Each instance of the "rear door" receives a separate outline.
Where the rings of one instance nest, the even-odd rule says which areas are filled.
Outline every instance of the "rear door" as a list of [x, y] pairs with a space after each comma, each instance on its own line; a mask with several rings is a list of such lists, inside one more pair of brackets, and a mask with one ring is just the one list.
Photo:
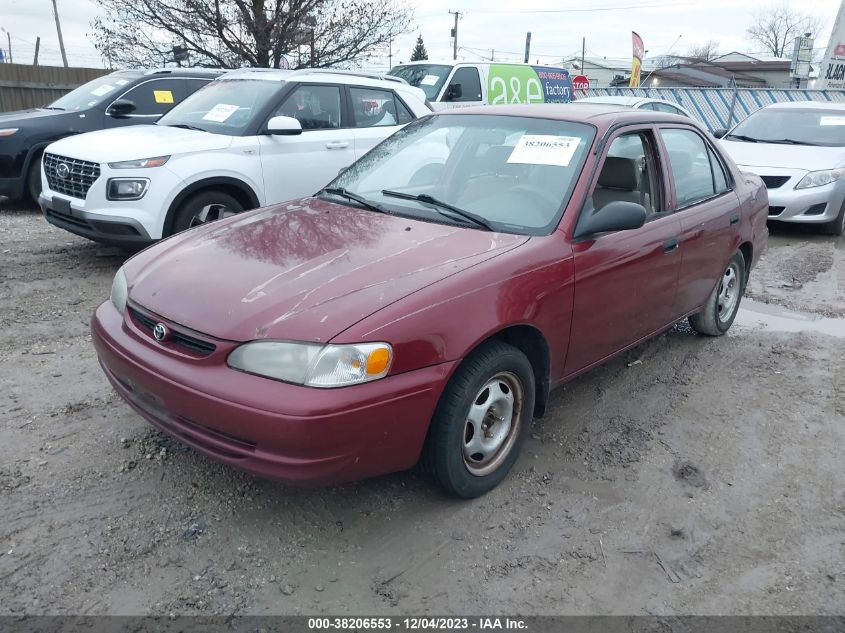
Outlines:
[[678, 217], [668, 211], [667, 169], [661, 160], [655, 127], [629, 128], [613, 137], [595, 177], [592, 192], [581, 213], [589, 213], [612, 201], [619, 200], [643, 204], [647, 211], [647, 222], [639, 229], [609, 233], [573, 244], [575, 267], [575, 291], [570, 343], [565, 372], [570, 375], [600, 361], [671, 324], [673, 320], [680, 258], [677, 247], [681, 224]]
[[332, 84], [299, 84], [282, 102], [271, 115], [293, 117], [300, 121], [303, 131], [299, 136], [280, 136], [264, 134], [258, 137], [263, 177], [267, 204], [313, 195], [337, 176], [340, 171], [355, 160], [354, 137], [343, 108], [343, 86]]
[[702, 134], [691, 128], [661, 126], [659, 134], [673, 174], [672, 207], [681, 225], [680, 250], [681, 266], [675, 312], [681, 317], [702, 306], [718, 281], [739, 242], [739, 203], [727, 170], [712, 147]]
[[413, 115], [410, 110], [392, 90], [364, 87], [349, 87], [351, 117], [353, 126], [355, 157], [359, 158], [383, 140], [414, 119]]

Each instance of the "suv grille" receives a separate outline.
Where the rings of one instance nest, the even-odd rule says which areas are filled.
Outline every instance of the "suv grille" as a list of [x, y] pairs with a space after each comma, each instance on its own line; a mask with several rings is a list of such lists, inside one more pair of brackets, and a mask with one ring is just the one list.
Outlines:
[[45, 172], [50, 189], [62, 194], [81, 199], [85, 198], [90, 187], [100, 177], [100, 166], [96, 163], [45, 153], [43, 161]]
[[[207, 356], [214, 352], [216, 347], [213, 343], [191, 336], [182, 331], [172, 329], [167, 343], [179, 348], [186, 350], [198, 356]], [[130, 314], [138, 327], [151, 335], [158, 321], [134, 308], [128, 307]]]
[[761, 176], [761, 178], [768, 189], [776, 189], [782, 186], [789, 180], [790, 176]]

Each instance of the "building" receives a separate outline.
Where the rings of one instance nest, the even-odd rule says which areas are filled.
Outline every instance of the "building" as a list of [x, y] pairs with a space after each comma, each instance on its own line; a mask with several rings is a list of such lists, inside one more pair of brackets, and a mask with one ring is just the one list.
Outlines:
[[784, 58], [752, 56], [744, 53], [732, 52], [708, 61], [704, 60], [680, 57], [664, 60], [661, 67], [653, 71], [643, 82], [643, 87], [727, 87], [735, 85], [744, 88], [769, 88], [782, 89], [794, 86], [790, 73], [791, 60]]

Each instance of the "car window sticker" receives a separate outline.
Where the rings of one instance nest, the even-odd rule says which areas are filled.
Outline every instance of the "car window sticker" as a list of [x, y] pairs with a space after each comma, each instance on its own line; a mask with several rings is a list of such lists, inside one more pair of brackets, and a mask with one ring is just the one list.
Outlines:
[[174, 103], [172, 91], [168, 90], [155, 90], [153, 91], [155, 102], [161, 104], [170, 104]]
[[822, 116], [820, 120], [820, 126], [836, 126], [845, 125], [845, 116]]
[[547, 135], [533, 135], [525, 134], [520, 138], [509, 157], [506, 163], [545, 165], [561, 166], [565, 167], [569, 165], [581, 141], [579, 137]]
[[429, 85], [433, 86], [438, 82], [439, 78], [437, 75], [425, 75], [419, 84], [425, 85]]
[[239, 106], [235, 105], [221, 103], [216, 105], [203, 116], [203, 120], [222, 123], [226, 121], [233, 113], [239, 109]]
[[91, 94], [95, 96], [104, 96], [116, 88], [109, 84], [105, 84], [91, 91]]
[[122, 86], [128, 84], [129, 82], [129, 80], [123, 79], [118, 79], [114, 82], [119, 86]]

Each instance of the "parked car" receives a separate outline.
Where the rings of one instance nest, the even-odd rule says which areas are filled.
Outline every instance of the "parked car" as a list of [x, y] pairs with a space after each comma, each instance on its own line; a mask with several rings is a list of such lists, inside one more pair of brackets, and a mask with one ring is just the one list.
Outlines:
[[810, 102], [791, 102], [770, 105], [754, 112], [730, 130], [716, 130], [715, 135], [721, 139], [722, 146], [743, 171], [759, 175], [767, 186], [770, 204], [768, 219], [783, 222], [814, 224], [829, 234], [840, 236], [845, 233], [845, 118], [845, 104]]
[[117, 71], [88, 82], [42, 108], [0, 114], [0, 195], [16, 200], [29, 196], [36, 202], [41, 189], [40, 161], [44, 148], [58, 139], [91, 131], [154, 122], [189, 95], [221, 74], [223, 71], [197, 69], [158, 69]]
[[398, 65], [390, 70], [390, 75], [394, 75], [423, 90], [435, 111], [475, 105], [493, 104], [567, 103], [572, 100], [573, 86], [569, 72], [563, 68], [514, 63], [475, 62], [445, 63], [436, 63], [421, 61]]
[[257, 207], [313, 194], [352, 162], [409, 121], [431, 111], [422, 92], [397, 79], [386, 80], [374, 75], [309, 69], [296, 71], [250, 69], [230, 72], [181, 103], [153, 126], [106, 131], [65, 139], [46, 148], [43, 164], [43, 193], [39, 201], [49, 223], [96, 241], [125, 246], [141, 246], [191, 227]]
[[587, 97], [578, 99], [577, 103], [596, 103], [612, 105], [618, 105], [638, 109], [650, 110], [694, 118], [687, 110], [678, 104], [667, 100], [652, 98], [625, 96], [598, 96], [596, 97]]
[[422, 461], [445, 490], [460, 497], [477, 497], [500, 483], [516, 459], [534, 417], [543, 415], [550, 390], [686, 318], [697, 332], [718, 337], [732, 326], [749, 274], [766, 244], [766, 190], [758, 177], [744, 177], [698, 124], [660, 113], [596, 106], [577, 107], [545, 105], [475, 108], [428, 116], [409, 125], [351, 166], [314, 197], [258, 210], [175, 236], [134, 256], [116, 273], [110, 298], [97, 309], [92, 322], [93, 339], [104, 371], [118, 393], [151, 424], [210, 457], [256, 474], [296, 482], [337, 482], [407, 469]]

